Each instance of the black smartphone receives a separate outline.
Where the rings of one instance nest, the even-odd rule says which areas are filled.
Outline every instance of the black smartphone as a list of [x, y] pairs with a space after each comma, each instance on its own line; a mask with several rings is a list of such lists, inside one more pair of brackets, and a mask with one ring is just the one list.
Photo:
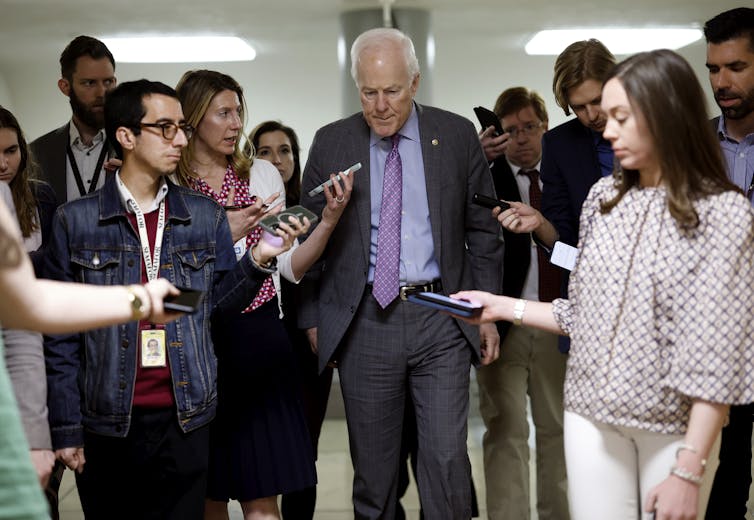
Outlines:
[[287, 216], [294, 216], [303, 222], [303, 217], [308, 217], [311, 226], [317, 222], [318, 218], [314, 213], [300, 205], [296, 205], [286, 209], [275, 215], [269, 215], [263, 218], [259, 223], [260, 227], [272, 234], [275, 235], [281, 221], [288, 223]]
[[170, 295], [166, 297], [163, 303], [164, 310], [186, 313], [194, 313], [198, 308], [204, 295], [204, 291], [180, 287], [176, 287], [181, 291], [179, 295], [175, 296]]
[[500, 120], [495, 113], [481, 106], [478, 106], [473, 109], [480, 123], [483, 130], [493, 125], [498, 136], [504, 133]]
[[492, 209], [499, 207], [504, 211], [511, 207], [509, 203], [484, 195], [483, 194], [475, 193], [472, 200], [473, 203], [487, 208]]
[[440, 310], [442, 310], [461, 317], [472, 317], [480, 315], [483, 308], [480, 304], [474, 303], [464, 300], [452, 298], [444, 295], [428, 292], [420, 292], [407, 295], [408, 301]]

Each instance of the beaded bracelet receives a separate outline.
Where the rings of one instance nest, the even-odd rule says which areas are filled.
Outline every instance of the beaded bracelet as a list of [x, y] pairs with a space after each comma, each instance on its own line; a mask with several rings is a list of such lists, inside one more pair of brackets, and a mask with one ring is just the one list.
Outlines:
[[671, 469], [670, 474], [674, 475], [682, 479], [695, 485], [700, 486], [702, 482], [702, 475], [698, 475], [693, 473], [685, 468], [677, 466], [673, 466]]

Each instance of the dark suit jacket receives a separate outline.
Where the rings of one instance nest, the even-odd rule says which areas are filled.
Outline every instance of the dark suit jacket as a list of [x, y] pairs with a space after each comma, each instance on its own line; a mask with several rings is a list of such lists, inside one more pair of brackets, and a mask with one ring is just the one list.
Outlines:
[[69, 123], [66, 124], [34, 140], [30, 145], [35, 159], [41, 168], [41, 179], [51, 185], [60, 205], [67, 201], [66, 172], [67, 157], [66, 150], [69, 141]]
[[576, 119], [572, 119], [545, 133], [543, 137], [543, 151], [540, 176], [543, 184], [542, 205], [542, 214], [554, 225], [560, 236], [560, 241], [576, 247], [578, 240], [579, 220], [582, 206], [592, 186], [602, 175], [591, 131]]
[[[457, 115], [436, 108], [417, 106], [427, 193], [435, 254], [440, 267], [444, 293], [450, 294], [459, 290], [476, 288], [499, 294], [502, 269], [502, 244], [498, 237], [498, 223], [489, 216], [489, 210], [472, 204], [471, 199], [475, 192], [493, 194], [494, 190], [488, 166], [472, 123]], [[319, 129], [315, 136], [303, 176], [302, 203], [316, 214], [321, 214], [325, 201], [322, 195], [310, 199], [307, 192], [347, 165], [361, 162], [363, 167], [355, 176], [352, 197], [329, 241], [327, 249], [302, 282], [305, 296], [299, 313], [299, 326], [303, 328], [318, 327], [318, 341], [320, 369], [331, 359], [351, 323], [366, 289], [369, 263], [370, 229], [370, 130], [362, 114], [358, 113]], [[479, 341], [478, 328], [459, 321], [462, 330], [479, 358]]]
[[[521, 234], [511, 232], [501, 227], [503, 233], [505, 246], [504, 253], [502, 291], [503, 295], [520, 298], [530, 265], [531, 255], [531, 233]], [[505, 157], [501, 155], [494, 163], [491, 168], [494, 185], [498, 198], [503, 200], [521, 202], [522, 200], [517, 182], [511, 169]], [[503, 320], [496, 322], [502, 342], [512, 324]]]

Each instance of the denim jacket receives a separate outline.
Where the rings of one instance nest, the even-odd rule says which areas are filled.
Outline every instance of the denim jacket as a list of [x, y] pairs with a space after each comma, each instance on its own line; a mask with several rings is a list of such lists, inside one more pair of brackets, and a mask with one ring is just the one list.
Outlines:
[[[237, 263], [225, 212], [214, 201], [194, 191], [169, 183], [167, 213], [160, 262], [160, 276], [176, 285], [207, 291], [197, 313], [184, 315], [166, 326], [169, 363], [179, 425], [186, 432], [207, 424], [214, 416], [216, 405], [216, 359], [210, 333], [210, 315], [221, 325], [224, 313], [240, 313], [251, 301], [270, 271], [256, 267], [247, 254]], [[138, 324], [134, 321], [78, 334], [50, 336], [44, 341], [47, 367], [49, 417], [54, 449], [83, 445], [83, 428], [102, 435], [125, 438], [129, 429], [137, 366]], [[45, 273], [48, 278], [99, 285], [136, 284], [141, 282], [142, 256], [138, 234], [129, 221], [114, 179], [111, 175], [101, 190], [61, 206], [56, 212], [45, 264]]]

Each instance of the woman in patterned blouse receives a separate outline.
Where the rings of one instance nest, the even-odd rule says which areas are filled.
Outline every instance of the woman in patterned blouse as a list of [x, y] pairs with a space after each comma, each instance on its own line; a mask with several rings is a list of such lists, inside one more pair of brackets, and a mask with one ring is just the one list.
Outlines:
[[[296, 284], [321, 254], [350, 197], [353, 177], [348, 176], [324, 192], [327, 202], [320, 222], [305, 241], [277, 257], [277, 272], [272, 273], [242, 315], [213, 320], [212, 331], [218, 358], [218, 410], [211, 431], [210, 463], [205, 519], [228, 519], [227, 502], [233, 498], [241, 503], [245, 518], [279, 518], [277, 495], [312, 487], [316, 482], [314, 456], [299, 398], [294, 354], [281, 320], [279, 307], [280, 275]], [[180, 183], [201, 192], [225, 206], [237, 255], [242, 255], [260, 239], [266, 239], [257, 224], [266, 206], [277, 212], [285, 203], [285, 190], [278, 170], [268, 161], [250, 158], [239, 144], [243, 131], [245, 104], [241, 87], [233, 78], [215, 71], [198, 70], [185, 73], [176, 88], [187, 122], [197, 129], [183, 152], [177, 174]]]
[[[574, 519], [688, 519], [703, 518], [717, 463], [719, 436], [729, 405], [754, 401], [754, 217], [750, 204], [727, 178], [720, 149], [707, 118], [703, 91], [688, 63], [674, 52], [663, 50], [635, 55], [619, 64], [603, 87], [602, 106], [609, 120], [603, 136], [611, 142], [618, 163], [613, 176], [596, 182], [584, 205], [581, 218], [578, 258], [569, 283], [569, 299], [550, 303], [530, 302], [473, 291], [453, 295], [482, 303], [485, 309], [475, 323], [502, 319], [569, 335], [572, 340], [565, 385], [565, 442], [571, 511]], [[493, 212], [505, 228], [516, 227], [519, 220], [541, 218], [535, 212], [511, 210]]]

